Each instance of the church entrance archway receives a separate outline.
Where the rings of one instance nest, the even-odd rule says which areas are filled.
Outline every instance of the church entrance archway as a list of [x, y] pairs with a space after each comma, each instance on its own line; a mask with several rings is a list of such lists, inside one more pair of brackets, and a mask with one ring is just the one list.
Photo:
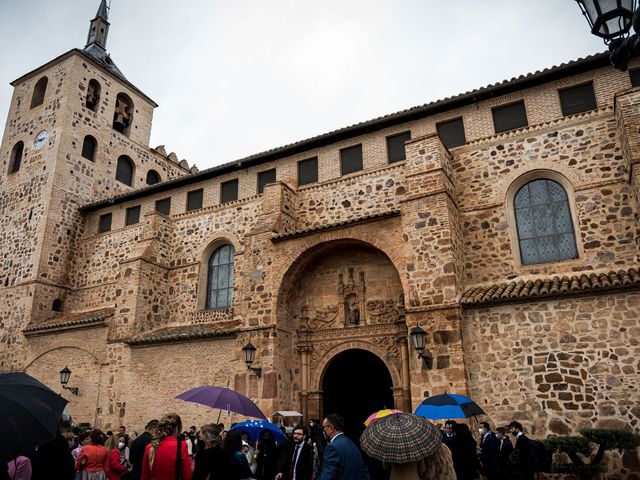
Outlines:
[[363, 423], [370, 414], [384, 408], [394, 408], [393, 385], [390, 373], [384, 362], [377, 355], [362, 349], [351, 349], [340, 353], [332, 359], [325, 369], [322, 382], [323, 398], [323, 414], [340, 413], [345, 419], [345, 433], [348, 437], [357, 442], [365, 427]]

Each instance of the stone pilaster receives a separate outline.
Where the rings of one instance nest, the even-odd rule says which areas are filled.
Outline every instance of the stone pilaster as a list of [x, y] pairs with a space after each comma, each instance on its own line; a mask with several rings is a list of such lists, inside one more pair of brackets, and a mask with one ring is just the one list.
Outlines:
[[464, 267], [460, 216], [453, 192], [451, 161], [450, 154], [436, 134], [414, 139], [406, 144], [407, 157], [406, 176], [407, 193], [401, 205], [403, 232], [406, 244], [408, 291], [406, 319], [409, 330], [419, 324], [427, 333], [427, 349], [433, 357], [433, 369], [423, 369], [422, 360], [417, 357], [412, 345], [409, 353], [411, 368], [412, 401], [414, 409], [425, 396], [445, 392], [467, 393], [461, 337], [461, 313], [457, 303], [463, 288]]
[[619, 129], [622, 148], [626, 163], [627, 168], [630, 174], [630, 181], [634, 188], [637, 197], [640, 198], [640, 130], [637, 128], [640, 123], [640, 88], [629, 89], [615, 95], [615, 114]]

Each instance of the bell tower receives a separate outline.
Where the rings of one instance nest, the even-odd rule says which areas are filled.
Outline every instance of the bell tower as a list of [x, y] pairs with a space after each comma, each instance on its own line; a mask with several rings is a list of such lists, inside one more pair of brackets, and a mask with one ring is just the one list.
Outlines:
[[94, 45], [106, 51], [106, 45], [109, 28], [108, 13], [109, 8], [106, 3], [106, 0], [101, 0], [101, 2], [95, 18], [90, 23], [89, 31], [85, 48], [88, 48]]
[[150, 172], [160, 181], [187, 174], [190, 170], [148, 146], [154, 110], [158, 105], [126, 78], [105, 50], [109, 27], [107, 0], [101, 0], [96, 16], [91, 22], [86, 47], [73, 49], [38, 67], [10, 83], [14, 89], [0, 148], [0, 325], [0, 371], [22, 369], [26, 356], [21, 347], [27, 344], [23, 331], [27, 326], [40, 323], [85, 309], [88, 302], [85, 293], [75, 293], [81, 281], [72, 272], [76, 254], [87, 234], [85, 220], [81, 206], [147, 186]]

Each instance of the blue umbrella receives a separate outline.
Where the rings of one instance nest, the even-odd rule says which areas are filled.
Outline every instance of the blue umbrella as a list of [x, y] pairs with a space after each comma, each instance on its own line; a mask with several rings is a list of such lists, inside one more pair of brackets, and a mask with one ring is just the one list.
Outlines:
[[248, 434], [251, 441], [256, 441], [263, 430], [267, 430], [271, 432], [276, 441], [280, 441], [286, 438], [277, 425], [264, 420], [248, 420], [243, 422], [237, 423], [230, 428], [232, 430], [239, 430]]
[[415, 411], [415, 415], [434, 420], [444, 419], [465, 418], [479, 415], [483, 415], [486, 413], [470, 398], [462, 395], [446, 393], [429, 397], [422, 402]]

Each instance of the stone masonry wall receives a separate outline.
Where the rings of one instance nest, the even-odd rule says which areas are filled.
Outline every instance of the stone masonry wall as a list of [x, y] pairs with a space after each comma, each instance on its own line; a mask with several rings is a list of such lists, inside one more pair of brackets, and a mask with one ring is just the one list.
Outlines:
[[620, 293], [614, 294], [472, 309], [464, 312], [463, 337], [466, 367], [469, 373], [469, 388], [471, 395], [487, 413], [493, 424], [502, 425], [513, 419], [519, 420], [535, 435], [543, 435], [547, 432], [565, 435], [586, 427], [629, 428], [640, 431], [640, 409], [637, 404], [640, 387], [640, 320], [637, 313], [640, 302], [640, 293]]
[[[454, 158], [456, 196], [462, 208], [467, 285], [531, 274], [556, 274], [563, 271], [598, 270], [634, 265], [639, 256], [635, 240], [638, 236], [638, 205], [634, 191], [626, 181], [625, 159], [622, 154], [614, 119], [608, 115], [580, 124], [570, 122], [563, 128], [542, 131], [515, 138], [507, 143], [490, 144], [473, 152], [463, 153]], [[541, 264], [526, 267], [520, 266], [514, 225], [508, 216], [514, 192], [509, 193], [509, 188], [521, 175], [539, 172], [539, 178], [549, 178], [548, 171], [561, 175], [567, 182], [567, 194], [575, 216], [576, 238], [580, 258], [559, 263]]]

